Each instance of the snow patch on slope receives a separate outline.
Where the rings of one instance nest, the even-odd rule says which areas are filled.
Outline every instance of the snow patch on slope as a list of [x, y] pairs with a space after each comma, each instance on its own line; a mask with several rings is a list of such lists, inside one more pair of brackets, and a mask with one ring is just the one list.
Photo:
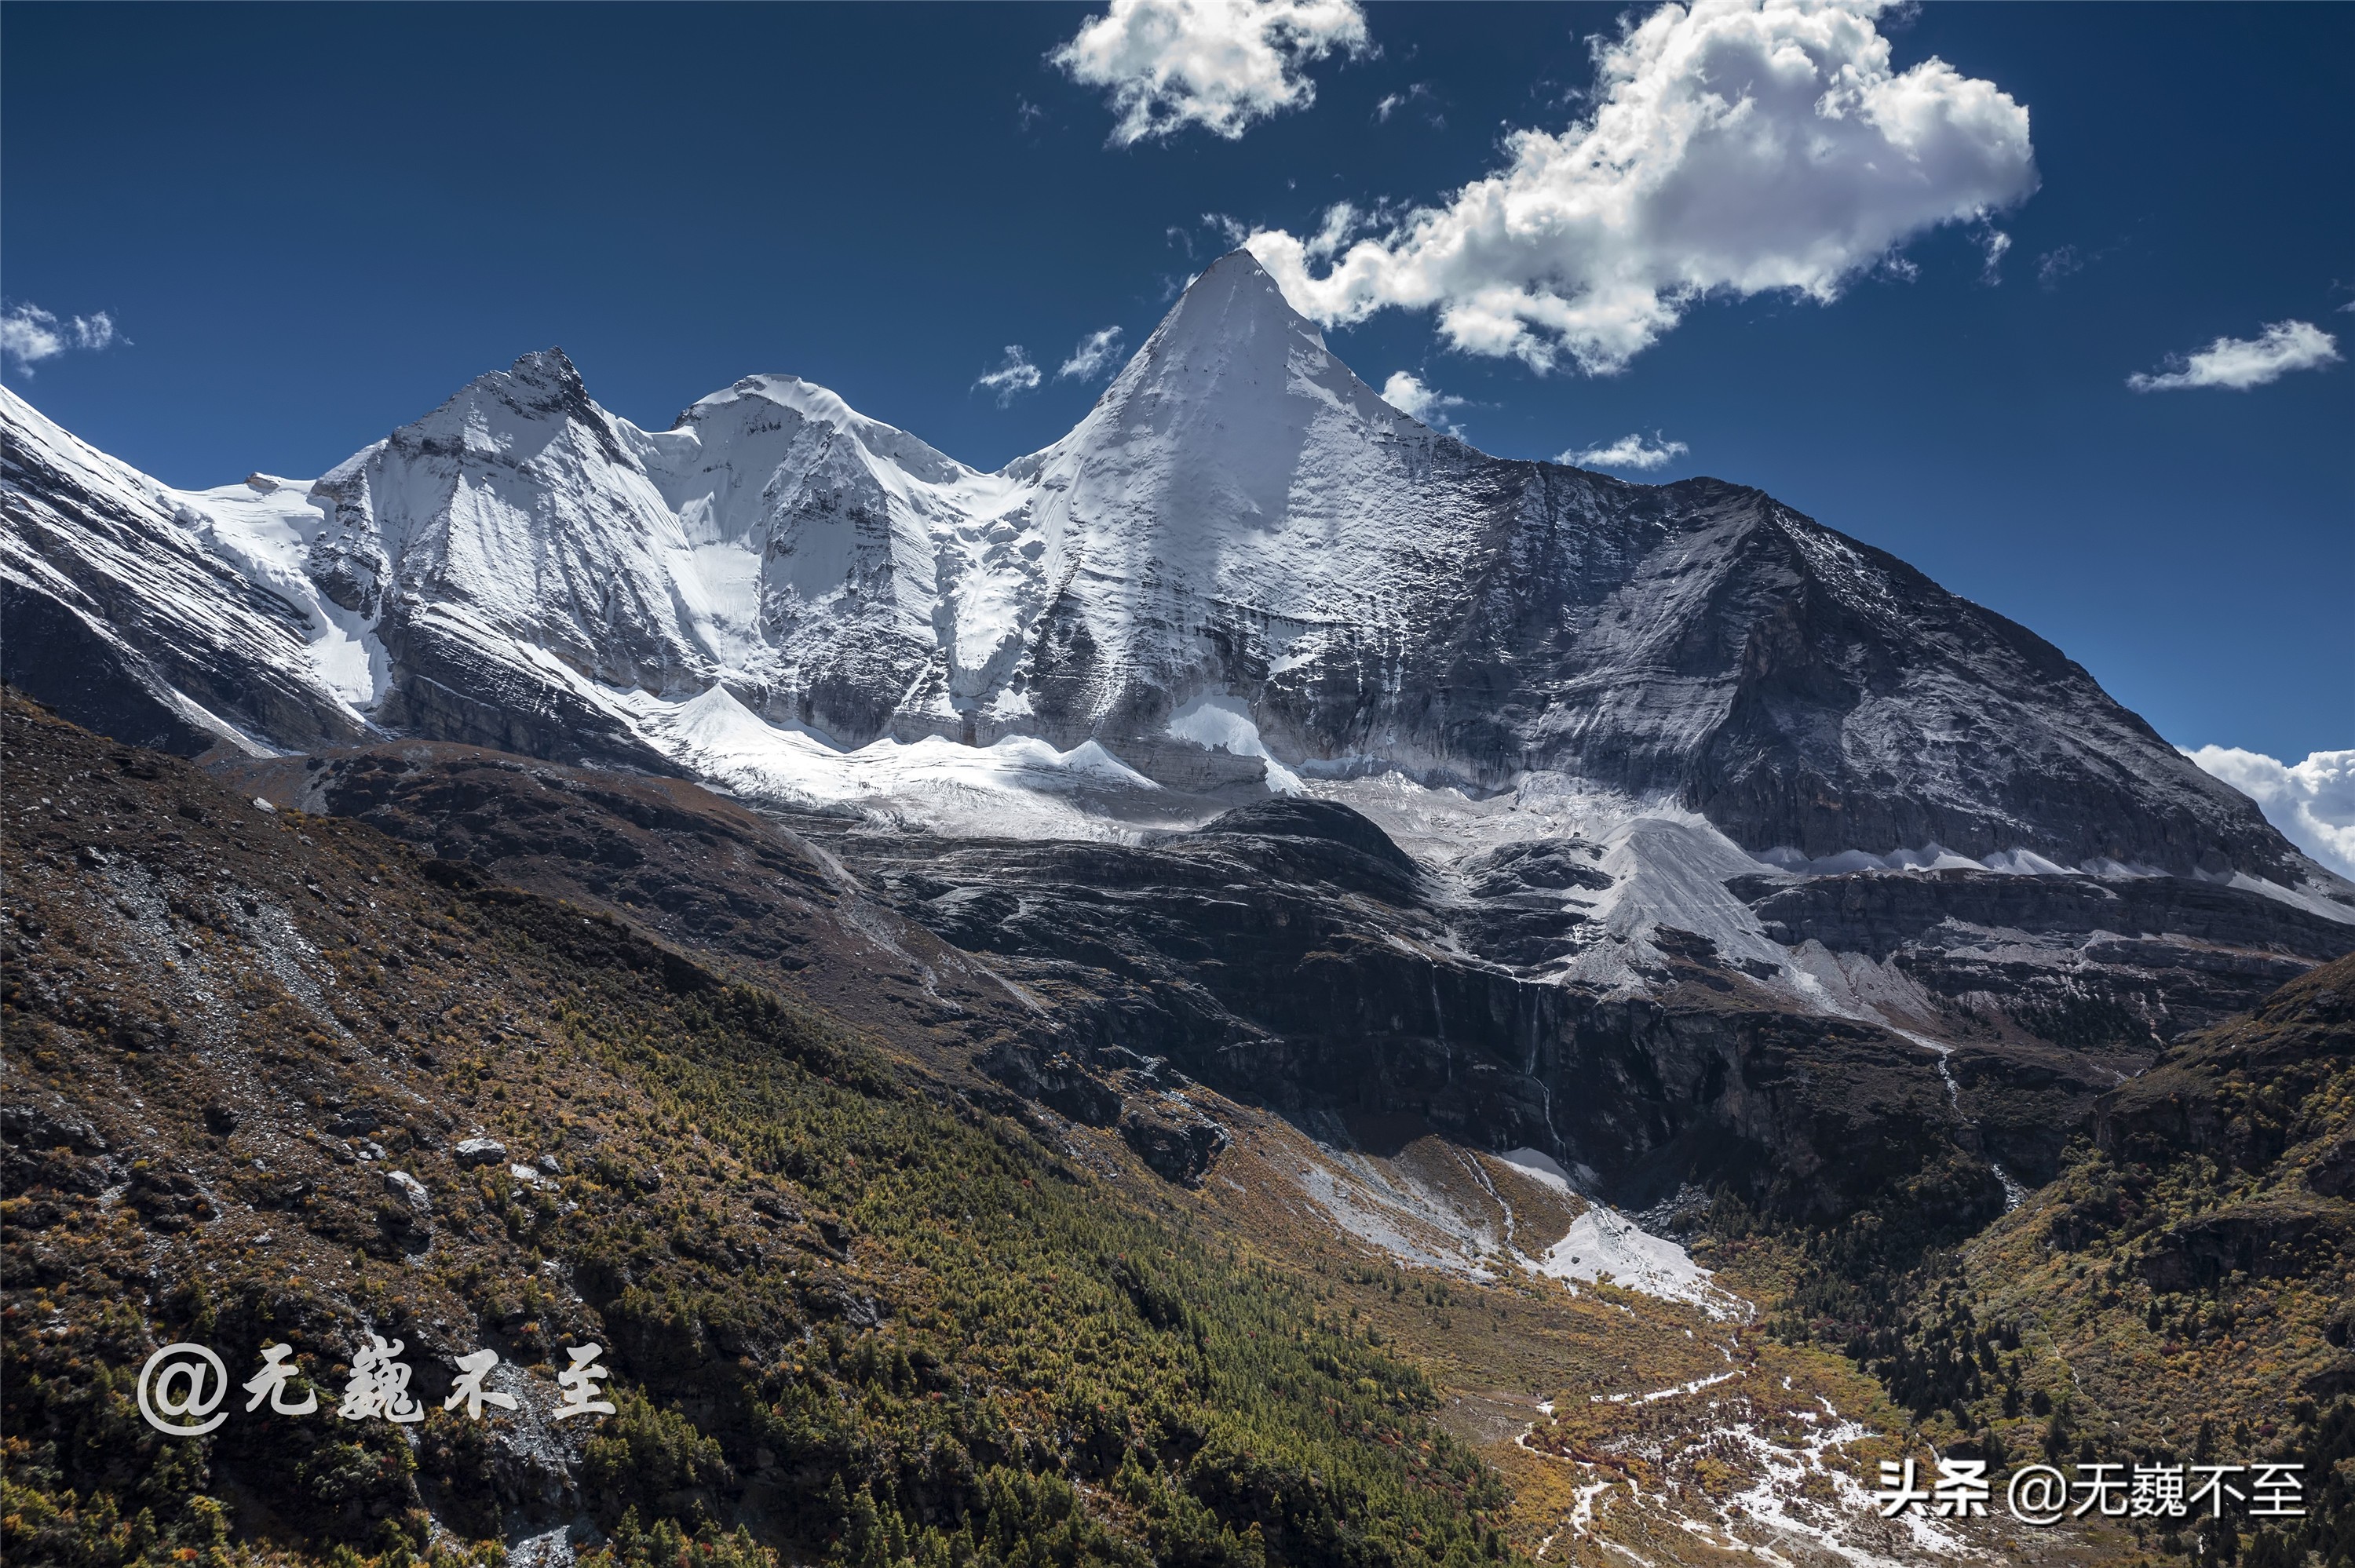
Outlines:
[[310, 624], [306, 658], [323, 683], [357, 711], [370, 711], [391, 687], [391, 660], [376, 633], [373, 620], [340, 607], [322, 593], [304, 567], [308, 552], [328, 520], [325, 506], [309, 494], [310, 483], [257, 474], [244, 482], [197, 492], [171, 491], [176, 519], [209, 552], [299, 611]]
[[1007, 736], [988, 747], [969, 747], [935, 736], [907, 743], [884, 738], [852, 751], [837, 750], [806, 731], [767, 724], [719, 684], [694, 698], [673, 705], [632, 694], [624, 700], [640, 735], [681, 764], [744, 797], [806, 810], [860, 811], [922, 826], [954, 827], [963, 832], [1102, 838], [1124, 832], [1081, 797], [1103, 791], [1156, 792], [1159, 788], [1091, 740], [1063, 752], [1035, 737]]
[[1742, 1316], [1740, 1307], [1678, 1245], [1644, 1231], [1626, 1216], [1597, 1203], [1573, 1220], [1570, 1231], [1529, 1266], [1532, 1271], [1563, 1280], [1605, 1281], [1648, 1296], [1690, 1303], [1720, 1320]]
[[1273, 794], [1300, 795], [1307, 792], [1299, 776], [1285, 767], [1265, 747], [1246, 703], [1231, 695], [1203, 694], [1194, 698], [1171, 715], [1166, 729], [1170, 736], [1236, 756], [1256, 757], [1265, 761], [1267, 784]]

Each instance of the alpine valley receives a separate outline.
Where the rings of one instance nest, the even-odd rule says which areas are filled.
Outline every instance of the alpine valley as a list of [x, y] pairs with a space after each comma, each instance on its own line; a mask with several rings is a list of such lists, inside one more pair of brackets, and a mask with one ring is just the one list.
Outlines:
[[[984, 473], [788, 375], [751, 376], [648, 431], [600, 408], [560, 350], [527, 354], [320, 476], [176, 491], [92, 449], [0, 389], [0, 662], [5, 677], [7, 1551], [11, 1562], [660, 1563], [1186, 1563], [2126, 1562], [2192, 1548], [2285, 1563], [2355, 1546], [2347, 1476], [2290, 1530], [1881, 1516], [1869, 1499], [1881, 1458], [2312, 1455], [2318, 1478], [2355, 1448], [2355, 886], [2317, 865], [2043, 640], [1755, 490], [1707, 478], [1658, 486], [1486, 454], [1384, 404], [1241, 250], [1205, 271], [1068, 437]], [[238, 1416], [208, 1438], [163, 1443], [137, 1421], [129, 1380], [155, 1345], [207, 1339], [240, 1368], [280, 1341], [331, 1396], [367, 1331], [405, 1339], [430, 1414], [411, 1432]], [[609, 1348], [621, 1412], [594, 1432], [556, 1427], [548, 1362], [587, 1338]], [[521, 1408], [479, 1424], [441, 1411], [453, 1358], [491, 1346]]]

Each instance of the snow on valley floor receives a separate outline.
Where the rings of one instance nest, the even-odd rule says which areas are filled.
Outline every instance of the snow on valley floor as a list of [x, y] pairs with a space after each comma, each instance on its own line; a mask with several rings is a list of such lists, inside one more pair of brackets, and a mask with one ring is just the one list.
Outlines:
[[[1534, 1257], [1524, 1257], [1523, 1267], [1564, 1281], [1607, 1282], [1641, 1294], [1697, 1306], [1713, 1320], [1747, 1319], [1753, 1313], [1748, 1303], [1715, 1284], [1709, 1271], [1695, 1264], [1682, 1245], [1646, 1232], [1625, 1214], [1590, 1198], [1567, 1232]], [[1517, 1149], [1497, 1157], [1567, 1197], [1573, 1194], [1568, 1173], [1550, 1157], [1535, 1149]]]
[[1589, 1281], [1607, 1280], [1623, 1287], [1666, 1299], [1684, 1300], [1704, 1308], [1713, 1317], [1732, 1316], [1719, 1305], [1724, 1294], [1710, 1284], [1708, 1272], [1693, 1263], [1682, 1246], [1643, 1231], [1626, 1217], [1596, 1204], [1573, 1222], [1570, 1231], [1530, 1265], [1535, 1270], [1561, 1279]]
[[[1754, 1313], [1749, 1303], [1723, 1288], [1675, 1242], [1645, 1231], [1630, 1217], [1579, 1191], [1568, 1171], [1544, 1151], [1525, 1148], [1489, 1156], [1426, 1140], [1385, 1159], [1318, 1138], [1315, 1158], [1296, 1161], [1295, 1181], [1339, 1229], [1405, 1265], [1491, 1283], [1512, 1268], [1557, 1279], [1571, 1287], [1604, 1282], [1640, 1294], [1697, 1308], [1712, 1321], [1748, 1320]], [[1518, 1203], [1508, 1188], [1517, 1178], [1550, 1200], [1536, 1213], [1526, 1190]]]
[[1554, 1278], [1573, 1294], [1599, 1281], [1700, 1315], [1684, 1330], [1721, 1360], [1719, 1369], [1653, 1387], [1637, 1385], [1586, 1393], [1583, 1414], [1557, 1425], [1555, 1402], [1546, 1401], [1512, 1444], [1541, 1463], [1569, 1467], [1577, 1476], [1566, 1505], [1537, 1548], [1540, 1562], [1565, 1561], [1565, 1538], [1628, 1563], [1665, 1564], [1736, 1553], [1778, 1568], [1834, 1562], [1867, 1568], [1979, 1555], [1941, 1520], [1881, 1520], [1848, 1448], [1878, 1435], [1840, 1410], [1824, 1391], [1795, 1386], [1784, 1365], [1812, 1378], [1802, 1356], [1744, 1332], [1758, 1316], [1753, 1304], [1722, 1286], [1678, 1245], [1579, 1191], [1590, 1172], [1571, 1173], [1543, 1151], [1524, 1148], [1489, 1155], [1424, 1138], [1385, 1158], [1349, 1146], [1342, 1128], [1313, 1124], [1270, 1160], [1332, 1224], [1404, 1266], [1494, 1284], [1518, 1275]]

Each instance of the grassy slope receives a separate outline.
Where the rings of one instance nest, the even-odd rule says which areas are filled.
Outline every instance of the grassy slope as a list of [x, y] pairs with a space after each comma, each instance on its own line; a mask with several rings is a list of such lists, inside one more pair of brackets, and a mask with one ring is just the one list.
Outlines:
[[[1915, 1442], [1926, 1448], [2000, 1455], [2009, 1462], [2307, 1459], [2316, 1491], [2355, 1448], [2355, 1407], [2339, 1402], [2355, 1382], [2355, 958], [2323, 966], [2282, 988], [2254, 1012], [2174, 1044], [2150, 1070], [2101, 1098], [2092, 1136], [2071, 1146], [2060, 1175], [1996, 1223], [1957, 1245], [1887, 1245], [1853, 1224], [1815, 1238], [1775, 1237], [1761, 1295], [1780, 1301], [1775, 1328], [1787, 1337], [1841, 1346], [1881, 1382]], [[2339, 1475], [2298, 1541], [2244, 1527], [2233, 1548], [2284, 1564], [2355, 1547], [2355, 1475]], [[2102, 1557], [2134, 1562], [2195, 1548], [2194, 1537], [2137, 1525], [2087, 1547]]]
[[[1787, 1411], [1828, 1400], [1879, 1434], [1825, 1456], [1842, 1476], [1921, 1444], [2188, 1450], [2213, 1411], [2219, 1451], [2355, 1455], [2355, 1418], [2301, 1410], [2337, 1393], [2349, 1294], [2332, 1174], [2348, 1166], [2346, 964], [2290, 987], [2255, 1020], [2183, 1044], [2105, 1108], [2103, 1142], [2076, 1151], [2062, 1179], [1975, 1239], [1881, 1234], [1870, 1216], [1812, 1238], [1732, 1215], [1701, 1251], [1772, 1317], [1743, 1330], [1609, 1288], [1476, 1285], [1392, 1266], [1287, 1193], [1312, 1150], [1280, 1120], [1216, 1102], [1239, 1141], [1199, 1192], [1144, 1176], [1114, 1135], [987, 1115], [892, 1047], [662, 949], [624, 923], [418, 861], [354, 823], [251, 811], [189, 770], [80, 735], [14, 704], [5, 712], [11, 930], [1, 1102], [100, 1132], [111, 1149], [36, 1148], [7, 1128], [5, 1550], [12, 1563], [359, 1551], [397, 1563], [421, 1549], [421, 1503], [480, 1541], [517, 1520], [549, 1476], [438, 1413], [447, 1354], [489, 1343], [546, 1381], [558, 1344], [597, 1336], [622, 1373], [626, 1412], [572, 1457], [592, 1512], [622, 1561], [671, 1563], [699, 1524], [712, 1556], [937, 1561], [1415, 1562], [1544, 1550], [1547, 1563], [1618, 1561], [1608, 1537], [1656, 1562], [1726, 1562], [1762, 1457], [1724, 1435], [1745, 1421], [1787, 1448], [1809, 1434]], [[362, 1322], [404, 1336], [433, 1412], [416, 1449], [319, 1418], [165, 1446], [131, 1415], [118, 1371], [170, 1334], [208, 1338], [242, 1375], [263, 1338], [290, 1339], [329, 1392]], [[433, 1192], [432, 1245], [407, 1227], [338, 1117], [389, 1111], [373, 1139]], [[2166, 1543], [2115, 1531], [1983, 1539], [2009, 1561], [2134, 1562]], [[450, 1146], [481, 1129], [566, 1171], [546, 1189], [454, 1167]], [[1653, 1391], [1725, 1367], [1721, 1340], [1743, 1369], [1739, 1382], [1641, 1404], [1593, 1404], [1594, 1392]], [[2298, 1547], [2355, 1540], [2343, 1497]]]
[[[938, 1563], [1466, 1563], [1507, 1550], [1484, 1518], [1503, 1494], [1430, 1415], [1437, 1397], [1422, 1375], [1322, 1308], [1308, 1278], [1194, 1228], [1144, 1180], [1087, 1170], [1031, 1131], [920, 1081], [822, 1018], [717, 976], [610, 919], [440, 872], [357, 824], [260, 812], [182, 765], [91, 737], [11, 699], [0, 715], [7, 772], [6, 1160], [5, 1552], [11, 1563], [497, 1555], [486, 1543], [527, 1514], [591, 1513], [620, 1560], [668, 1562], [699, 1528], [709, 1557]], [[267, 1340], [292, 1342], [327, 1404], [305, 1419], [242, 1415], [208, 1438], [166, 1442], [137, 1421], [128, 1377], [152, 1345], [180, 1337], [212, 1344], [242, 1379]], [[328, 1414], [362, 1328], [401, 1338], [430, 1413], [413, 1447], [383, 1423], [341, 1424]], [[512, 1448], [439, 1410], [452, 1356], [485, 1344], [534, 1376]], [[561, 1345], [605, 1343], [623, 1412], [591, 1433], [545, 1425]], [[540, 1184], [455, 1162], [454, 1143], [480, 1131], [562, 1171]], [[432, 1213], [421, 1223], [386, 1183], [392, 1165], [425, 1184]], [[583, 1485], [559, 1498], [562, 1455]], [[429, 1540], [424, 1505], [457, 1533]]]
[[[2318, 1489], [2355, 1449], [2355, 1410], [2340, 1402], [2355, 1380], [2355, 958], [2323, 966], [2281, 989], [2254, 1013], [2177, 1044], [2151, 1071], [2103, 1099], [2092, 1140], [2075, 1150], [2062, 1176], [1965, 1249], [1972, 1298], [1982, 1317], [2020, 1320], [2047, 1352], [2039, 1383], [2055, 1414], [2016, 1425], [2015, 1446], [2067, 1444], [2179, 1459], [2199, 1452], [2223, 1459], [2305, 1458]], [[2309, 1546], [2341, 1563], [2355, 1544], [2355, 1476], [2340, 1472], [2289, 1563]], [[2263, 1559], [2289, 1549], [2286, 1542], [2252, 1542]]]

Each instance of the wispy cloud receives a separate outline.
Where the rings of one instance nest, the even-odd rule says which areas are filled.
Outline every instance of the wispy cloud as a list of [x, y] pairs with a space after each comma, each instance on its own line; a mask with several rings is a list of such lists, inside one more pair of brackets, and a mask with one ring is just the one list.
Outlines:
[[1201, 215], [1201, 222], [1231, 248], [1240, 246], [1248, 238], [1251, 231], [1248, 227], [1230, 215], [1217, 212], [1206, 212]]
[[1079, 341], [1071, 355], [1056, 371], [1057, 379], [1070, 378], [1089, 381], [1095, 380], [1118, 364], [1124, 334], [1121, 327], [1114, 324], [1089, 334]]
[[2126, 384], [2137, 392], [2212, 387], [2240, 391], [2265, 386], [2294, 371], [2319, 368], [2340, 360], [2334, 336], [2304, 321], [2290, 320], [2268, 324], [2256, 339], [2217, 338], [2204, 350], [2169, 359], [2170, 369], [2158, 375], [2138, 373], [2128, 376]]
[[1505, 166], [1435, 206], [1408, 211], [1327, 260], [1288, 230], [1261, 230], [1248, 243], [1299, 310], [1328, 325], [1354, 323], [1384, 308], [1432, 309], [1447, 342], [1463, 352], [1516, 356], [1542, 370], [1566, 357], [1591, 374], [1614, 373], [1671, 329], [1692, 304], [1707, 296], [1788, 291], [1826, 302], [1912, 238], [1945, 223], [1983, 222], [2036, 188], [2028, 110], [1995, 86], [1932, 58], [1898, 72], [1876, 24], [1877, 0], [1815, 5], [1800, 0], [1717, 0], [1689, 6], [1667, 3], [1596, 48], [1597, 83], [1584, 116], [1558, 132], [1528, 128], [1507, 136]]
[[1022, 344], [1009, 344], [1005, 347], [1005, 359], [997, 368], [984, 373], [975, 380], [975, 387], [991, 391], [1001, 408], [1009, 406], [1021, 394], [1034, 390], [1041, 384], [1042, 376], [1039, 368], [1029, 362]]
[[1119, 147], [1173, 134], [1192, 124], [1231, 141], [1276, 112], [1308, 106], [1316, 92], [1304, 67], [1337, 51], [1360, 57], [1372, 49], [1363, 15], [1355, 0], [1113, 0], [1108, 9], [1050, 55], [1050, 59], [1082, 85], [1103, 89], [1117, 118], [1110, 140]]
[[2237, 748], [2206, 746], [2187, 754], [2197, 766], [2253, 799], [2275, 828], [2307, 854], [2341, 875], [2355, 879], [2355, 750], [2315, 752], [2299, 764], [2286, 764], [2267, 755]]
[[1582, 450], [1572, 449], [1558, 455], [1555, 461], [1585, 468], [1648, 471], [1658, 469], [1689, 450], [1686, 442], [1668, 440], [1657, 430], [1649, 441], [1639, 433], [1631, 433], [1608, 443]]
[[72, 350], [102, 350], [121, 340], [112, 316], [103, 310], [87, 317], [78, 316], [62, 319], [31, 302], [21, 301], [0, 309], [0, 358], [14, 365], [19, 374], [30, 378], [35, 365]]
[[2000, 283], [2000, 262], [2013, 244], [2011, 236], [2000, 230], [1989, 227], [1981, 233], [1979, 239], [1983, 253], [1982, 281], [1991, 287]]
[[2038, 281], [2041, 287], [2049, 291], [2057, 287], [2062, 279], [2083, 269], [2089, 262], [2073, 245], [2065, 244], [2039, 256], [2037, 266]]
[[1451, 433], [1460, 433], [1447, 410], [1465, 406], [1465, 397], [1442, 393], [1427, 386], [1409, 371], [1394, 372], [1385, 382], [1380, 394], [1385, 402], [1430, 427]]
[[[1376, 103], [1373, 114], [1377, 122], [1387, 123], [1394, 114], [1419, 102], [1427, 103], [1433, 96], [1428, 83], [1415, 82], [1400, 91], [1387, 94]], [[1444, 129], [1444, 116], [1426, 108], [1423, 116], [1434, 128]]]

